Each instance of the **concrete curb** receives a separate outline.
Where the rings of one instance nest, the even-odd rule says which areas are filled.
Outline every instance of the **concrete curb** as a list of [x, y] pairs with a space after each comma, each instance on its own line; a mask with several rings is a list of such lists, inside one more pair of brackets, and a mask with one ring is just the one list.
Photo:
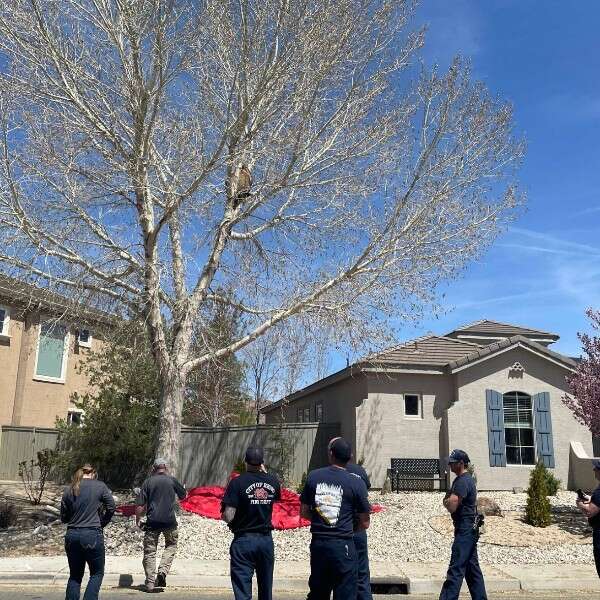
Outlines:
[[[590, 591], [600, 590], [600, 580], [596, 577], [575, 578], [557, 577], [550, 579], [543, 577], [526, 577], [519, 579], [508, 576], [500, 578], [496, 577], [486, 578], [486, 587], [489, 592], [498, 593], [525, 591], [532, 592], [541, 591], [570, 592], [580, 590]], [[68, 577], [66, 573], [6, 572], [0, 574], [0, 586], [50, 586], [65, 587]], [[444, 580], [437, 577], [431, 578], [387, 575], [372, 578], [372, 584], [406, 586], [408, 594], [438, 594]], [[231, 590], [230, 577], [222, 575], [182, 575], [170, 575], [168, 581], [169, 587], [217, 590]], [[102, 584], [107, 587], [134, 588], [144, 585], [144, 577], [140, 574], [127, 574], [107, 573]], [[274, 580], [274, 591], [308, 592], [307, 578], [280, 578]], [[82, 585], [88, 580], [86, 576]]]

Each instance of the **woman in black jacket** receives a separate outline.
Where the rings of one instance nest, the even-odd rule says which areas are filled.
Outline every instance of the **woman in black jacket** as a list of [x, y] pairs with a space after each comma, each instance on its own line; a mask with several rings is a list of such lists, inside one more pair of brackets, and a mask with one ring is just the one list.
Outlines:
[[66, 591], [66, 600], [79, 600], [81, 584], [87, 563], [90, 573], [90, 578], [84, 596], [84, 600], [97, 600], [104, 574], [105, 556], [104, 538], [102, 529], [109, 523], [115, 511], [115, 503], [110, 490], [103, 482], [97, 480], [96, 469], [87, 463], [75, 472], [71, 485], [64, 489], [61, 505], [61, 521], [67, 524], [67, 532], [65, 538], [65, 548], [69, 564], [70, 574]]

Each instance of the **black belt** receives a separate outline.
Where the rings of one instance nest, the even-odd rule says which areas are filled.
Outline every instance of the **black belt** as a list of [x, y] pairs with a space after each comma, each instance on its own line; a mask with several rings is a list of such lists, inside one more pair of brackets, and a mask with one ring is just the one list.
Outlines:
[[240, 537], [251, 536], [258, 536], [262, 537], [267, 536], [271, 537], [271, 531], [266, 531], [268, 532], [235, 532], [234, 535], [234, 539], [236, 539]]

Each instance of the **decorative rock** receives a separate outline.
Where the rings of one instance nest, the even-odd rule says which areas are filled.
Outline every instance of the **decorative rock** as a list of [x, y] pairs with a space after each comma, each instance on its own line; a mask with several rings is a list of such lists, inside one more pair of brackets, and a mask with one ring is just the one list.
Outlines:
[[43, 508], [44, 511], [51, 514], [56, 515], [60, 515], [60, 510], [57, 508], [53, 506], [49, 505], [45, 505]]
[[490, 498], [482, 496], [477, 497], [477, 508], [478, 512], [486, 516], [502, 516], [502, 512], [497, 502]]
[[515, 494], [519, 494], [523, 493], [523, 488], [521, 487], [513, 487], [513, 493]]

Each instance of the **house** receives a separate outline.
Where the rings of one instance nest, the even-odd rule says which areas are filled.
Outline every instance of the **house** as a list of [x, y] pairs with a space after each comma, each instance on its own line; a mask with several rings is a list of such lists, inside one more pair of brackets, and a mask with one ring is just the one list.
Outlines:
[[576, 361], [552, 350], [550, 346], [559, 339], [558, 335], [530, 328], [484, 320], [457, 329], [445, 335], [429, 335], [404, 343], [349, 366], [263, 409], [267, 423], [319, 421], [340, 423], [342, 435], [352, 442], [357, 460], [362, 459], [376, 487], [383, 484], [392, 458], [445, 458], [453, 448], [462, 448], [468, 452], [475, 467], [480, 489], [497, 490], [527, 487], [531, 467], [540, 459], [567, 485], [573, 485], [572, 443], [583, 453], [592, 456], [592, 438], [589, 430], [577, 422], [561, 399], [569, 391], [564, 378], [576, 368]]
[[43, 427], [54, 427], [57, 417], [76, 423], [81, 419], [80, 412], [70, 403], [73, 392], [85, 393], [89, 388], [85, 375], [79, 372], [78, 367], [88, 355], [102, 344], [101, 332], [115, 318], [105, 313], [89, 308], [82, 302], [76, 303], [48, 290], [0, 275], [0, 425], [9, 425]]

